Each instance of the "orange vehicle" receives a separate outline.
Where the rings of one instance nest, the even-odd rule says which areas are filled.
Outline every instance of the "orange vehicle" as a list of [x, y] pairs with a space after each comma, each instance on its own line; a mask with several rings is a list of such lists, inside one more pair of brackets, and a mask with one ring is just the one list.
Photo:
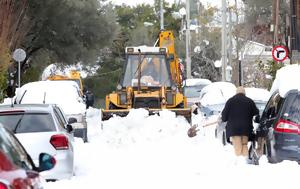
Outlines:
[[132, 108], [144, 108], [148, 110], [150, 115], [165, 109], [175, 112], [178, 115], [184, 116], [190, 123], [191, 119], [191, 109], [187, 107], [187, 103], [186, 98], [183, 94], [182, 85], [182, 78], [179, 60], [175, 52], [174, 37], [172, 31], [161, 31], [159, 35], [157, 46], [153, 47], [146, 46], [126, 47], [126, 57], [122, 77], [117, 87], [116, 91], [106, 96], [106, 108], [102, 112], [102, 120], [106, 120], [113, 116], [113, 115], [126, 116]]
[[62, 80], [68, 80], [75, 81], [78, 85], [80, 89], [81, 93], [82, 96], [83, 94], [83, 86], [80, 72], [75, 70], [71, 70], [68, 75], [52, 75], [47, 78], [47, 80], [51, 80], [55, 81]]

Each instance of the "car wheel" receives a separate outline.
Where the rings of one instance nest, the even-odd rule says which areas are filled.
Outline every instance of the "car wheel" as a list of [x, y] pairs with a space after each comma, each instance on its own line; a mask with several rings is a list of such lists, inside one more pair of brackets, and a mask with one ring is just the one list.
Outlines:
[[276, 163], [281, 162], [277, 159], [275, 150], [273, 146], [274, 146], [274, 142], [273, 142], [268, 139], [267, 138], [266, 145], [266, 153], [269, 163]]

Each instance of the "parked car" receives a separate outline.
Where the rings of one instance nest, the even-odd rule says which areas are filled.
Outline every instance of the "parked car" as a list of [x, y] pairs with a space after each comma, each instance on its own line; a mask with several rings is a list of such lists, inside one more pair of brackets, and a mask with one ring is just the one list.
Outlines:
[[74, 162], [73, 135], [71, 123], [77, 120], [70, 118], [68, 123], [61, 109], [57, 105], [41, 104], [21, 104], [12, 106], [8, 105], [0, 106], [0, 123], [15, 134], [30, 155], [33, 159], [34, 163], [38, 165], [39, 159], [39, 155], [41, 152], [45, 152], [55, 157], [57, 164], [53, 169], [42, 173], [46, 180], [58, 180], [72, 177], [74, 172]]
[[298, 89], [292, 89], [284, 94], [280, 94], [279, 91], [275, 91], [271, 97], [264, 110], [261, 118], [259, 127], [257, 131], [257, 134], [265, 139], [266, 142], [263, 146], [264, 151], [268, 158], [269, 162], [274, 163], [280, 162], [284, 160], [292, 160], [300, 162], [300, 155], [299, 151], [300, 145], [300, 113], [299, 109], [300, 105], [300, 94]]
[[41, 179], [39, 173], [40, 172], [52, 169], [55, 165], [56, 161], [54, 157], [48, 154], [44, 153], [39, 153], [39, 158], [38, 167], [34, 164], [31, 158], [27, 153], [16, 137], [7, 129], [0, 124], [0, 189], [23, 189], [27, 188], [36, 189], [41, 189], [43, 188]]
[[187, 103], [188, 107], [190, 107], [194, 104], [200, 102], [200, 93], [203, 87], [204, 87], [210, 84], [211, 82], [210, 80], [206, 79], [195, 78], [193, 79], [186, 79], [184, 83], [184, 95], [185, 95], [187, 99]]
[[[246, 96], [252, 99], [255, 103], [258, 109], [259, 109], [260, 115], [262, 115], [262, 113], [268, 101], [269, 96], [270, 98], [270, 93], [269, 91], [265, 89], [255, 88], [245, 88]], [[223, 145], [226, 145], [229, 141], [229, 140], [226, 135], [225, 126], [226, 128], [226, 122], [221, 122], [220, 120], [217, 125], [215, 131], [215, 137], [220, 139]], [[257, 124], [253, 122], [254, 128], [255, 128], [259, 126]], [[221, 111], [219, 112], [221, 113], [225, 105], [224, 103]]]
[[17, 104], [57, 104], [65, 113], [68, 119], [71, 117], [76, 118], [77, 122], [73, 124], [74, 130], [74, 137], [81, 137], [86, 143], [88, 140], [87, 133], [86, 110], [86, 105], [80, 93], [80, 90], [77, 84], [73, 81], [39, 81], [37, 82], [33, 82], [25, 84], [21, 88], [17, 90], [16, 96], [16, 100], [15, 100]]

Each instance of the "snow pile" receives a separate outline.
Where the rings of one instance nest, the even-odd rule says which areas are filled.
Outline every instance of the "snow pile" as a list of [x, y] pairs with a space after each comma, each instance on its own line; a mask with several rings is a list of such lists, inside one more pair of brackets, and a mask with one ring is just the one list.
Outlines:
[[200, 101], [203, 106], [225, 103], [227, 100], [236, 94], [236, 88], [232, 83], [226, 82], [214, 82], [207, 86], [202, 89], [200, 95], [201, 100]]
[[300, 65], [296, 64], [292, 64], [294, 65], [288, 65], [278, 70], [276, 74], [276, 77], [273, 83], [272, 87], [270, 91], [272, 93], [278, 90], [280, 95], [280, 96], [284, 97], [289, 90], [294, 89], [300, 90]]
[[172, 136], [181, 133], [184, 138], [189, 127], [189, 123], [185, 119], [184, 117], [176, 117], [175, 113], [167, 110], [160, 111], [158, 115], [149, 116], [148, 110], [142, 109], [132, 109], [126, 117], [116, 117], [107, 121], [103, 122], [103, 131], [100, 138], [101, 138], [102, 142], [109, 143], [113, 146], [117, 148], [121, 146], [129, 146], [133, 144], [145, 143], [150, 142], [159, 142], [167, 136]]
[[245, 88], [246, 94], [246, 96], [250, 98], [255, 101], [266, 101], [264, 102], [268, 101], [271, 95], [269, 91], [265, 89], [259, 88]]

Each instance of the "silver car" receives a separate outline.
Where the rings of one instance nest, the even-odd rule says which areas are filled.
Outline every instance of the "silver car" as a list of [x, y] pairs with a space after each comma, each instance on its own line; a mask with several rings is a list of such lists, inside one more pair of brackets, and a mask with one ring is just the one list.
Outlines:
[[43, 104], [23, 104], [19, 105], [9, 105], [0, 106], [0, 123], [15, 134], [32, 158], [35, 164], [38, 166], [39, 158], [39, 153], [44, 152], [50, 154], [56, 159], [57, 163], [53, 169], [40, 173], [47, 180], [58, 180], [72, 177], [74, 172], [74, 153], [73, 144], [74, 140], [73, 135], [73, 130], [71, 124], [72, 122], [76, 122], [76, 118], [72, 118], [67, 121], [63, 113], [59, 107], [55, 105]]

